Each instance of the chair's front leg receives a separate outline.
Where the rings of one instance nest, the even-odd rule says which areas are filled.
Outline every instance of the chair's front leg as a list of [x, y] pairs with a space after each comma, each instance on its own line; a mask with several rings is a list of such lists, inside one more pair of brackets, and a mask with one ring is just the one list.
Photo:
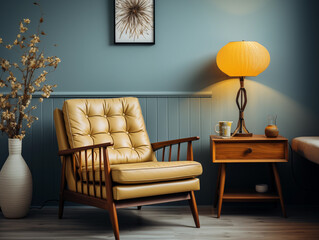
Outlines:
[[111, 221], [114, 234], [116, 240], [119, 240], [120, 239], [119, 234], [119, 227], [117, 214], [116, 207], [113, 201], [112, 202], [109, 206], [109, 212]]
[[189, 203], [192, 213], [195, 224], [197, 228], [200, 228], [200, 224], [199, 219], [197, 206], [195, 197], [194, 192], [195, 191], [191, 191], [190, 193], [190, 197], [192, 197], [188, 200], [189, 202]]
[[107, 148], [103, 148], [104, 160], [104, 164], [105, 184], [106, 192], [107, 204], [107, 208], [109, 212], [115, 239], [118, 240], [120, 239], [119, 234], [119, 227], [117, 213], [116, 208], [113, 197], [112, 181], [111, 176], [111, 172]]

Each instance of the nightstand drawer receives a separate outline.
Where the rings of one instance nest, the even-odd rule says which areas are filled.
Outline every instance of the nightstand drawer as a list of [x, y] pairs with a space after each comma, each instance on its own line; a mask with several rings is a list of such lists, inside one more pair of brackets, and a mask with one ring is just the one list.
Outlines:
[[215, 161], [222, 160], [230, 160], [228, 161], [239, 159], [237, 160], [243, 159], [250, 160], [254, 159], [255, 160], [259, 159], [267, 161], [267, 159], [274, 159], [286, 161], [286, 155], [285, 157], [286, 149], [286, 142], [277, 141], [279, 142], [215, 142]]

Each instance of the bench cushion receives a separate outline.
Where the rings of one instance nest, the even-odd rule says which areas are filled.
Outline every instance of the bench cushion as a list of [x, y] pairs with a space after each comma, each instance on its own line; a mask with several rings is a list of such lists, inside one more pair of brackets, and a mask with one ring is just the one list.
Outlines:
[[299, 154], [305, 158], [315, 163], [319, 164], [319, 137], [312, 136], [314, 137], [298, 137], [293, 139], [292, 142], [292, 149]]
[[[111, 165], [111, 174], [113, 182], [124, 184], [139, 184], [155, 182], [170, 181], [178, 180], [183, 179], [193, 178], [202, 174], [202, 167], [200, 163], [193, 161], [177, 161], [173, 162], [147, 162], [141, 163], [123, 164]], [[82, 169], [81, 173], [83, 181], [87, 181], [87, 176], [89, 179], [89, 181], [93, 181], [93, 172], [91, 167], [89, 167], [87, 173], [85, 169]], [[95, 181], [99, 182], [100, 178], [100, 170], [99, 166], [95, 166], [94, 169], [95, 174], [94, 175]], [[102, 181], [104, 181], [103, 166], [102, 167]]]

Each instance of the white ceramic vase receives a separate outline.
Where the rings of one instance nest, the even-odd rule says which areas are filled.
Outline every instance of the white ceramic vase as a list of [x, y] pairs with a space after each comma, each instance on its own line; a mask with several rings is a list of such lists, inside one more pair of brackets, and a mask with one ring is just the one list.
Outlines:
[[31, 173], [26, 163], [21, 154], [22, 150], [22, 141], [18, 139], [8, 139], [9, 155], [1, 170], [0, 175], [0, 206], [4, 216], [7, 218], [21, 218], [27, 215], [29, 210], [32, 198], [32, 178]]

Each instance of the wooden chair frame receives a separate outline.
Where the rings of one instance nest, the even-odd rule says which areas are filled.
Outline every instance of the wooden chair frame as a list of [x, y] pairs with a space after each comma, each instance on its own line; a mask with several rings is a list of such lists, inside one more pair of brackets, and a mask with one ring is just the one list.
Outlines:
[[[112, 146], [112, 143], [103, 143], [105, 144], [100, 144], [58, 151], [58, 153], [61, 157], [62, 161], [59, 209], [59, 218], [63, 217], [64, 202], [69, 201], [101, 208], [109, 211], [111, 221], [115, 238], [116, 240], [120, 239], [119, 234], [119, 227], [116, 209], [134, 206], [137, 206], [140, 210], [142, 205], [147, 205], [186, 200], [188, 200], [192, 213], [196, 227], [200, 228], [197, 206], [195, 196], [193, 191], [180, 193], [156, 196], [122, 200], [114, 200], [112, 191], [113, 185], [110, 165], [107, 147]], [[172, 145], [178, 145], [177, 157], [177, 161], [179, 161], [180, 155], [180, 147], [181, 143], [187, 143], [187, 160], [193, 161], [193, 154], [192, 141], [199, 140], [199, 137], [192, 137], [153, 143], [151, 144], [154, 151], [161, 149], [163, 149], [163, 154], [162, 161], [164, 161], [166, 147], [169, 147], [169, 157], [168, 161], [171, 161], [172, 149]], [[94, 167], [92, 163], [93, 185], [94, 196], [89, 196], [89, 189], [88, 162], [87, 153], [92, 152], [92, 162], [94, 162], [94, 156], [93, 152], [98, 149], [99, 156], [98, 160], [99, 168], [99, 181], [96, 182]], [[66, 169], [66, 161], [72, 161], [73, 171], [75, 178], [76, 176], [75, 185], [76, 192], [68, 190], [65, 183], [66, 179], [65, 173]], [[82, 164], [81, 157], [83, 151], [85, 158], [86, 180], [87, 194], [83, 194], [84, 184], [83, 186], [82, 174], [77, 174], [76, 169], [76, 153]], [[97, 197], [96, 193], [95, 186], [100, 186], [100, 197]], [[104, 164], [104, 174], [101, 169], [102, 164], [100, 159], [103, 153]], [[105, 191], [106, 199], [103, 198], [102, 186], [105, 186]], [[81, 180], [81, 188], [78, 190], [78, 180]], [[102, 173], [105, 177], [105, 182], [102, 182]]]

